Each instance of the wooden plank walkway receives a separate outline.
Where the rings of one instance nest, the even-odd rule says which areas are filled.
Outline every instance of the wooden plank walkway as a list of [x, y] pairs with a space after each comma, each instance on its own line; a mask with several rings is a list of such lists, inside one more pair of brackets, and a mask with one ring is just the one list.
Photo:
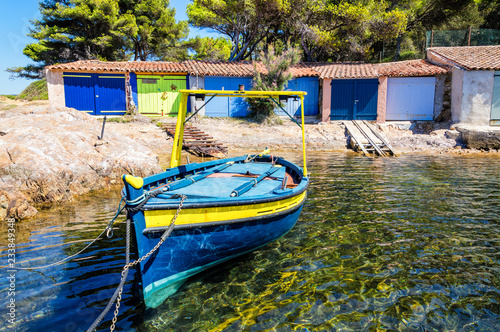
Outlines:
[[346, 128], [351, 139], [351, 146], [356, 150], [360, 148], [365, 155], [369, 157], [370, 153], [384, 157], [389, 156], [398, 156], [394, 150], [384, 137], [371, 125], [366, 121], [352, 120], [354, 121], [343, 121]]
[[[184, 149], [191, 153], [201, 157], [207, 157], [224, 158], [228, 152], [228, 148], [224, 146], [212, 137], [209, 136], [197, 128], [191, 125], [185, 125], [183, 147]], [[175, 124], [164, 123], [161, 126], [171, 138], [175, 136]]]

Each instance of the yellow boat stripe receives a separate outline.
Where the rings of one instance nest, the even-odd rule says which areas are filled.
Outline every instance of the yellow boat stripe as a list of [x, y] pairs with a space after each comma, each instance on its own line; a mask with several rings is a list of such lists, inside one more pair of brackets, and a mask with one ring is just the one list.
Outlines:
[[98, 78], [118, 78], [123, 79], [126, 77], [124, 76], [98, 76]]
[[[303, 194], [277, 201], [250, 205], [214, 207], [187, 209], [182, 209], [176, 221], [176, 225], [200, 224], [234, 220], [252, 218], [289, 210], [302, 203], [306, 196], [306, 192], [301, 193]], [[169, 225], [176, 212], [176, 208], [171, 210], [148, 210], [144, 211], [146, 228], [159, 227], [164, 227]]]

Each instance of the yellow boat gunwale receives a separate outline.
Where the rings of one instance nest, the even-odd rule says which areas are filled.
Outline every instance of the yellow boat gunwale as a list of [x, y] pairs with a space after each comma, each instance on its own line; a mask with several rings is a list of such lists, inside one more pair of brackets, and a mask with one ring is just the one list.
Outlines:
[[[185, 228], [211, 226], [215, 224], [234, 223], [265, 217], [283, 214], [293, 210], [301, 205], [305, 201], [307, 193], [304, 191], [296, 195], [279, 200], [274, 200], [262, 203], [253, 204], [235, 205], [219, 206], [195, 208], [184, 208], [176, 221], [176, 228]], [[144, 232], [149, 232], [155, 229], [169, 226], [176, 211], [175, 209], [163, 209], [159, 210], [144, 210], [145, 226]]]

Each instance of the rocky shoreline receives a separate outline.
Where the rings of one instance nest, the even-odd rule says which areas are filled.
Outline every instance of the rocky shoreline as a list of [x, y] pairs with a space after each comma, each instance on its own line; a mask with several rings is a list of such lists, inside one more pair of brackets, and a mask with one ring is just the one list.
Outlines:
[[74, 196], [84, 194], [92, 190], [104, 188], [113, 184], [124, 173], [146, 176], [161, 171], [156, 154], [142, 144], [128, 137], [108, 131], [103, 140], [99, 140], [102, 124], [101, 120], [73, 109], [61, 108], [54, 108], [47, 106], [24, 106], [0, 112], [0, 201], [0, 219], [11, 218], [23, 219], [31, 217], [37, 213], [36, 206], [41, 204], [68, 201]]
[[[135, 117], [129, 122], [107, 121], [103, 139], [99, 139], [103, 120], [69, 108], [54, 108], [47, 105], [27, 104], [0, 111], [0, 220], [7, 218], [27, 219], [37, 214], [37, 206], [68, 201], [77, 195], [119, 184], [121, 175], [127, 173], [139, 176], [146, 176], [159, 172], [167, 166], [172, 140], [158, 127], [156, 122], [141, 116]], [[488, 143], [488, 153], [496, 153], [500, 156], [496, 142], [500, 142], [498, 133], [479, 135], [477, 130], [458, 128], [446, 124], [420, 123], [391, 123], [376, 126], [399, 153], [462, 154], [479, 153], [478, 147], [467, 149], [467, 142]], [[228, 147], [230, 155], [255, 151], [268, 147], [275, 151], [289, 151], [301, 148], [301, 132], [297, 125], [289, 121], [277, 126], [261, 125], [240, 119], [198, 118], [193, 124]], [[313, 123], [306, 125], [306, 142], [309, 150], [324, 151], [349, 151], [345, 129], [341, 122]], [[162, 118], [161, 122], [175, 122], [175, 118]]]

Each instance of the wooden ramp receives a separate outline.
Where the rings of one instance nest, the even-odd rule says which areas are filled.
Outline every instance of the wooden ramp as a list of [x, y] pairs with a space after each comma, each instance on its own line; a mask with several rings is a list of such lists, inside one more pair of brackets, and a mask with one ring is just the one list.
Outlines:
[[389, 156], [397, 156], [397, 154], [384, 137], [371, 125], [366, 121], [355, 120], [351, 121], [344, 121], [344, 124], [351, 138], [351, 146], [356, 150], [360, 149], [367, 157], [371, 154], [384, 157]]
[[[228, 149], [220, 143], [197, 128], [190, 125], [186, 125], [184, 131], [184, 135], [183, 148], [189, 152], [201, 157], [208, 157], [223, 158], [228, 153]], [[174, 137], [175, 135], [175, 129], [176, 125], [174, 124], [165, 123], [161, 125], [161, 128], [165, 130], [169, 136]]]

